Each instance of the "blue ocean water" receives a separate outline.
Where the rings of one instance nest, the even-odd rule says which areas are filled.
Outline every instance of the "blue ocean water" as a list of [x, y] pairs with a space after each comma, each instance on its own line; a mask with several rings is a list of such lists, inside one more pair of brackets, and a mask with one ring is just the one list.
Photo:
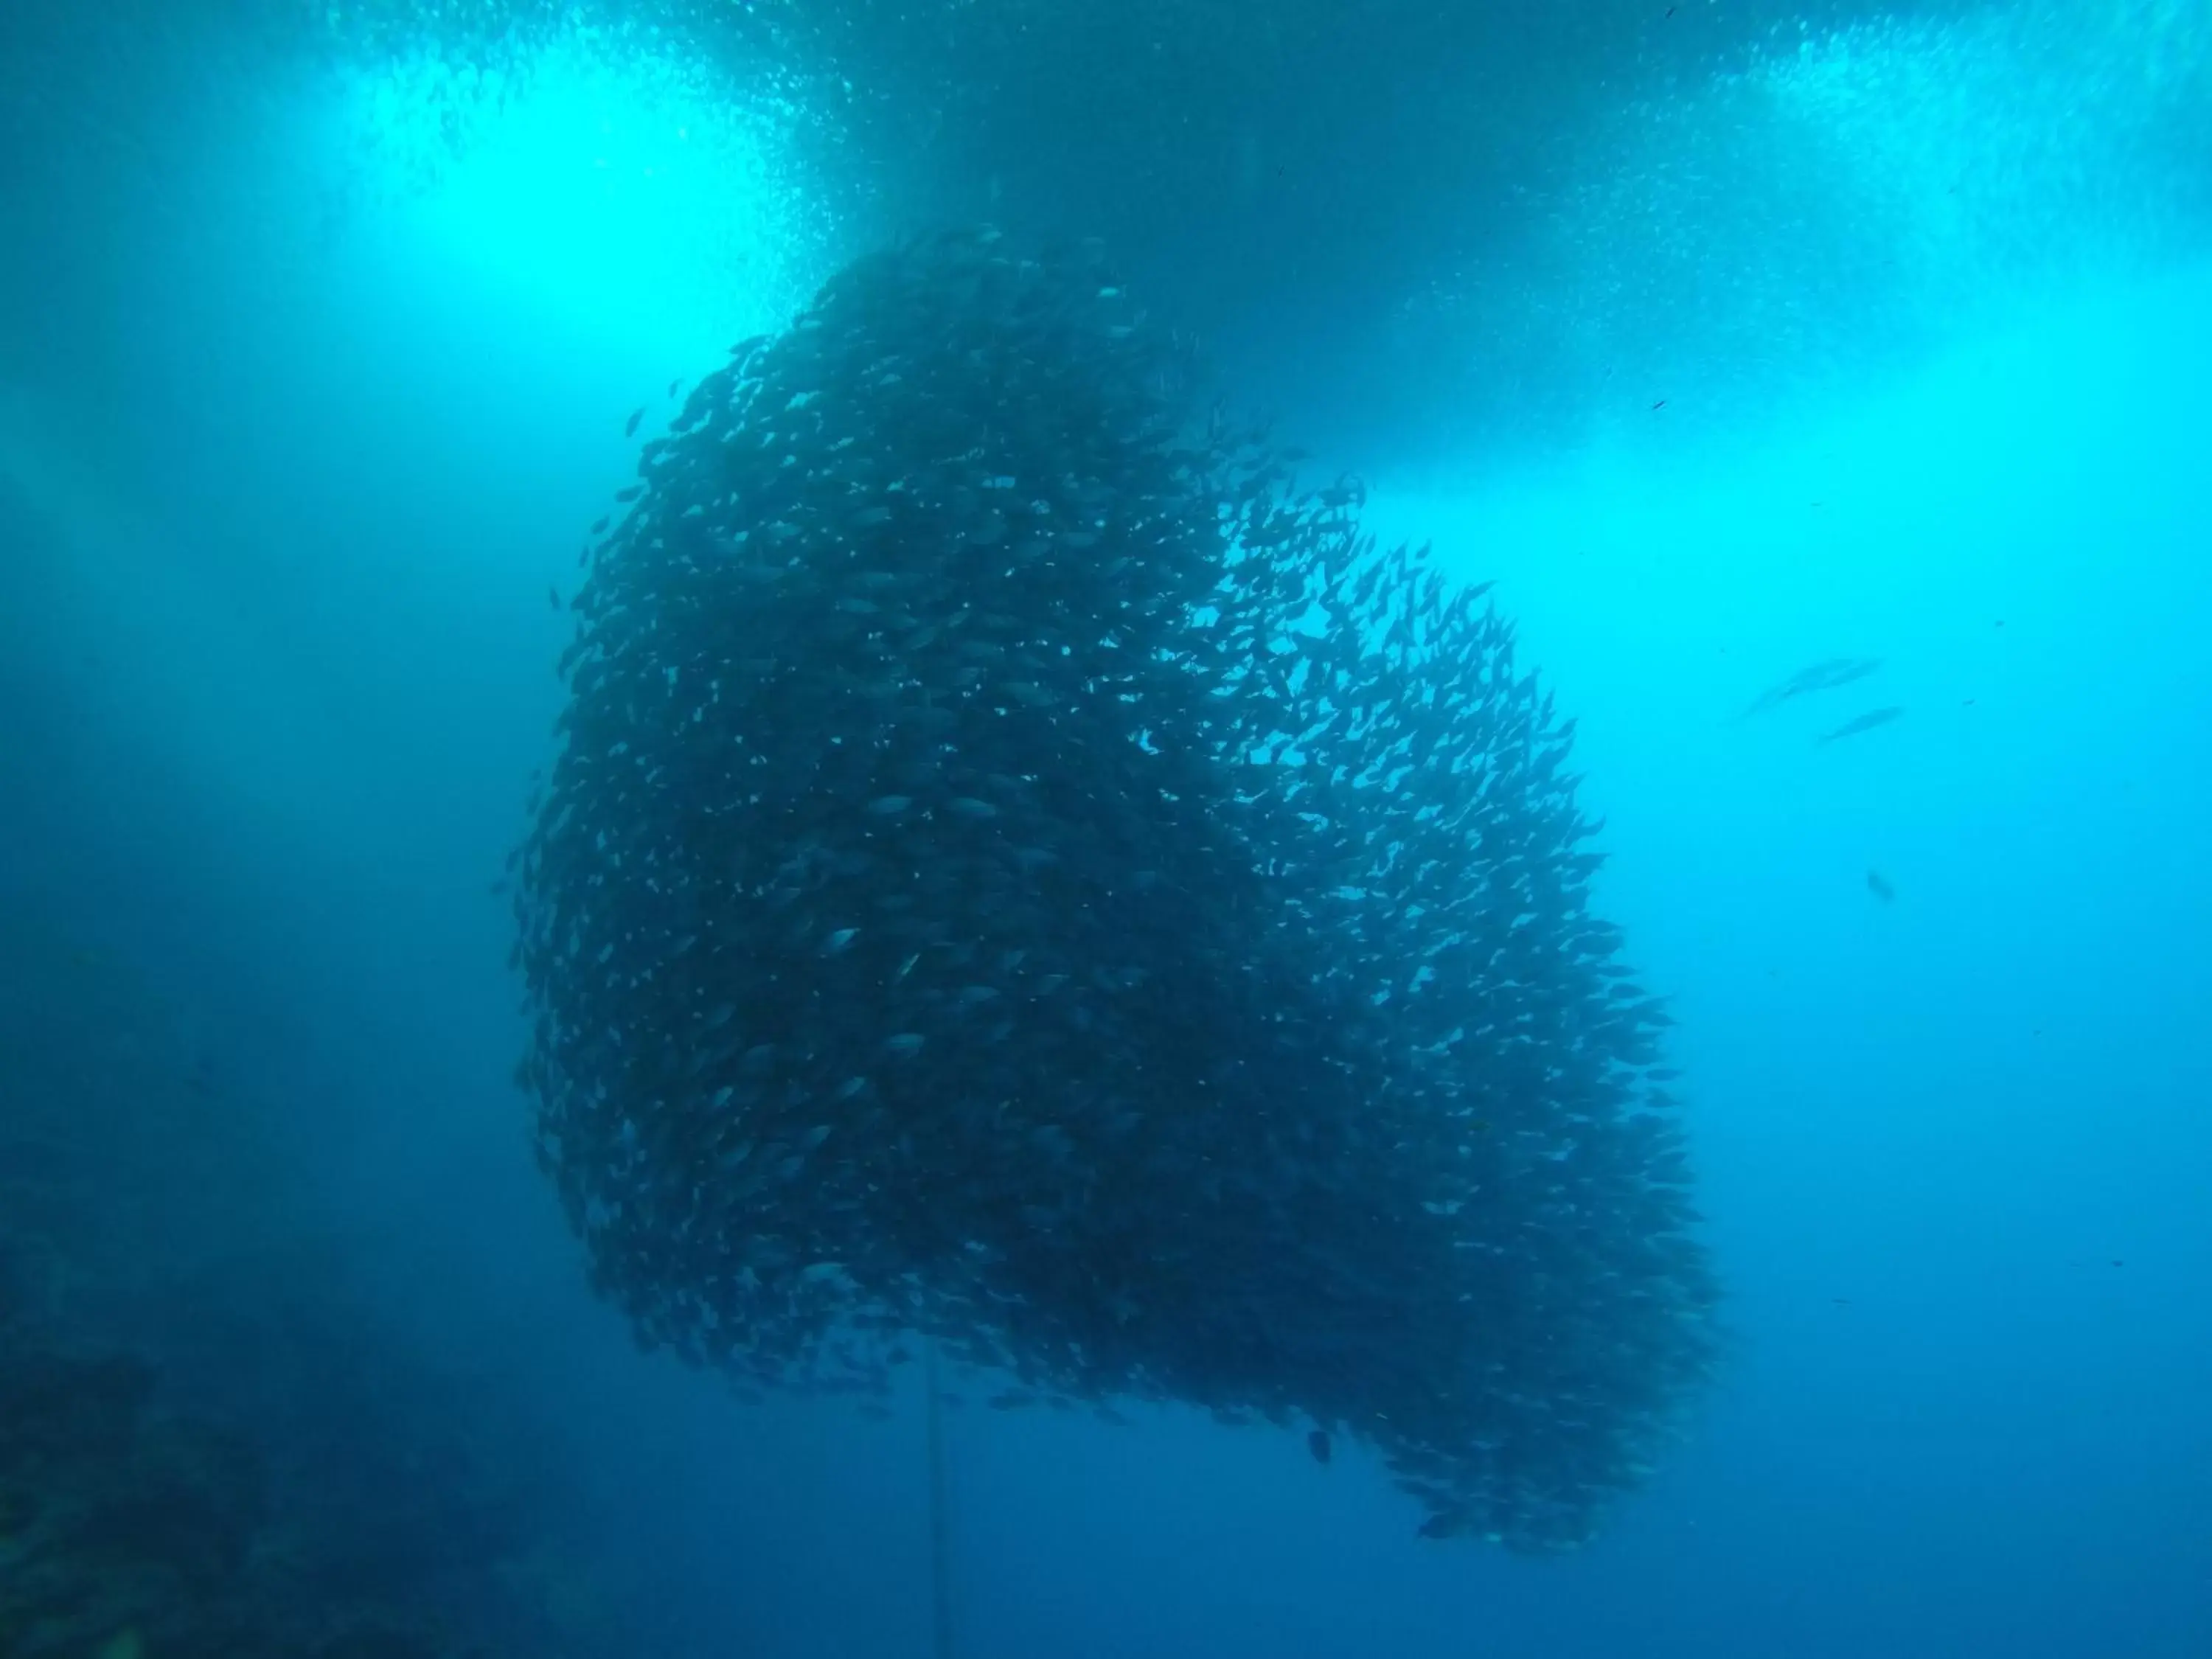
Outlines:
[[[1502, 179], [1440, 162], [1360, 221], [1375, 258], [1334, 252], [1335, 190], [1294, 129], [1219, 115], [1208, 212], [1261, 209], [1311, 267], [1240, 273], [1213, 235], [1146, 222], [1164, 313], [1184, 303], [1278, 419], [1370, 478], [1368, 522], [1494, 589], [1577, 732], [1584, 805], [1606, 820], [1598, 899], [1671, 1007], [1705, 1230], [1724, 1285], [1725, 1356], [1672, 1454], [1587, 1549], [1540, 1561], [1413, 1536], [1418, 1517], [1355, 1447], [1318, 1464], [1296, 1436], [1155, 1408], [1120, 1429], [1069, 1414], [946, 1413], [942, 1534], [952, 1650], [968, 1659], [1025, 1655], [2172, 1656], [2212, 1653], [2212, 1139], [2203, 823], [2212, 808], [2212, 6], [2027, 3], [1872, 12], [1681, 7], [1691, 47], [1592, 45], [1669, 20], [1594, 6], [1586, 33], [1511, 30], [1455, 74], [1511, 116]], [[974, 173], [927, 209], [1036, 206], [955, 143], [901, 155], [871, 190], [831, 188], [876, 131], [801, 78], [733, 81], [643, 14], [310, 12], [276, 6], [21, 15], [3, 27], [10, 211], [0, 234], [0, 823], [9, 1262], [72, 1344], [145, 1355], [167, 1403], [248, 1425], [270, 1467], [258, 1549], [339, 1565], [286, 1582], [336, 1625], [374, 1602], [424, 1651], [515, 1652], [903, 1656], [933, 1651], [932, 1473], [918, 1386], [879, 1421], [833, 1399], [736, 1402], [716, 1382], [632, 1348], [530, 1161], [501, 867], [555, 715], [580, 542], [635, 465], [623, 420], [785, 319], [842, 259], [921, 218], [919, 173]], [[0, 1655], [164, 1650], [139, 1589], [69, 1628], [32, 1618], [36, 1506], [0, 1504]], [[1746, 713], [1768, 688], [1830, 658], [1880, 659], [1864, 679]]]

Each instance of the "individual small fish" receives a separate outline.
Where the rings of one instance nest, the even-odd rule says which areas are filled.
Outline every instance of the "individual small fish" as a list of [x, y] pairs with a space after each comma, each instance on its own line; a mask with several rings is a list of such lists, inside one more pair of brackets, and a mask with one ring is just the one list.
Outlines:
[[1876, 870], [1870, 868], [1866, 872], [1866, 884], [1875, 897], [1886, 903], [1894, 901], [1896, 892], [1889, 881]]
[[1837, 658], [1814, 663], [1760, 695], [1744, 713], [1742, 719], [1766, 712], [1787, 701], [1807, 693], [1838, 688], [1869, 676], [1881, 665], [1881, 659]]
[[680, 376], [670, 382], [667, 388], [667, 396], [672, 399], [675, 396], [682, 382]]
[[550, 607], [556, 612], [562, 607], [556, 586], [549, 584], [548, 596]]
[[1310, 1453], [1317, 1462], [1326, 1465], [1331, 1462], [1333, 1451], [1331, 1437], [1326, 1431], [1317, 1428], [1308, 1431], [1307, 1444]]
[[1894, 721], [1905, 712], [1901, 707], [1891, 706], [1871, 710], [1820, 736], [1816, 740], [1816, 745], [1822, 745], [1869, 731]]
[[640, 425], [646, 412], [644, 406], [639, 406], [628, 418], [623, 432], [626, 437], [634, 436]]

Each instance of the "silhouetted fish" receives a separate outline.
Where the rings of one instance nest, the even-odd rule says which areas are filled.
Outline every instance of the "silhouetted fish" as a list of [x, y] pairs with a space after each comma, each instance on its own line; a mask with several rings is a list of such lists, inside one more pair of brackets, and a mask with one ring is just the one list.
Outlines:
[[1871, 730], [1892, 722], [1899, 718], [1905, 711], [1901, 707], [1892, 706], [1869, 711], [1819, 737], [1815, 744], [1825, 744]]
[[1838, 659], [1823, 660], [1810, 665], [1760, 695], [1740, 718], [1747, 718], [1769, 710], [1796, 696], [1820, 690], [1829, 690], [1856, 682], [1876, 671], [1881, 665], [1879, 659]]
[[[1511, 623], [1421, 550], [1363, 535], [1358, 486], [1297, 496], [1283, 453], [1190, 398], [1185, 347], [1149, 327], [1090, 251], [1017, 259], [988, 232], [911, 240], [837, 272], [793, 325], [696, 383], [574, 596], [555, 755], [516, 876], [536, 1151], [607, 1295], [640, 1341], [763, 1385], [877, 1397], [906, 1336], [1015, 1383], [994, 1407], [1175, 1399], [1237, 1423], [1350, 1425], [1431, 1516], [1430, 1533], [1559, 1550], [1586, 1540], [1710, 1368], [1711, 1287], [1671, 1097], [1648, 1078], [1670, 1019], [1589, 903], [1596, 826], [1577, 809], [1571, 722], [1516, 659]], [[1332, 1459], [1334, 1430], [1310, 1427], [1309, 1454]]]

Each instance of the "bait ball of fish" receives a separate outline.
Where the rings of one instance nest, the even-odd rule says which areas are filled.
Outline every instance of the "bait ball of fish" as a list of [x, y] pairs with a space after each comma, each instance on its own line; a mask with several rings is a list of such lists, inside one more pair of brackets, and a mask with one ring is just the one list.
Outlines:
[[1565, 766], [1572, 729], [1516, 664], [1510, 628], [1417, 552], [1380, 549], [1358, 526], [1356, 483], [1297, 495], [1288, 464], [1260, 438], [1194, 416], [1193, 367], [1084, 250], [1026, 260], [985, 232], [942, 235], [855, 263], [783, 334], [747, 343], [692, 390], [576, 599], [557, 756], [518, 864], [518, 952], [533, 1036], [518, 1075], [535, 1104], [537, 1147], [605, 1293], [640, 1337], [754, 1386], [877, 1390], [915, 1333], [1055, 1401], [1168, 1400], [1341, 1434], [1378, 1452], [1427, 1512], [1422, 1528], [1544, 1550], [1574, 1546], [1644, 1470], [1708, 1361], [1710, 1287], [1670, 1098], [1651, 1077], [1665, 1012], [1616, 960], [1620, 936], [1586, 906], [1594, 855]]

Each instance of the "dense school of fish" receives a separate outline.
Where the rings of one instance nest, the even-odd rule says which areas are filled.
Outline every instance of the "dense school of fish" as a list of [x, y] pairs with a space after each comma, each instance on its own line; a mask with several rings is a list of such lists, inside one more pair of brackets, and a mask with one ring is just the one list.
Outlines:
[[1570, 1547], [1642, 1473], [1709, 1363], [1712, 1291], [1658, 1044], [1666, 1014], [1616, 957], [1619, 933], [1585, 908], [1594, 855], [1565, 767], [1572, 728], [1515, 664], [1511, 629], [1472, 591], [1360, 532], [1356, 483], [1295, 494], [1291, 458], [1192, 409], [1187, 354], [1138, 313], [1088, 246], [1028, 260], [981, 230], [928, 239], [848, 267], [786, 333], [741, 345], [643, 453], [640, 479], [576, 597], [559, 749], [517, 861], [518, 951], [534, 1035], [517, 1075], [535, 1103], [538, 1149], [606, 1293], [647, 1341], [757, 1385], [876, 1390], [918, 1338], [1013, 1382], [997, 1403], [1173, 1400], [1364, 1442], [1426, 1507], [1423, 1532]]

